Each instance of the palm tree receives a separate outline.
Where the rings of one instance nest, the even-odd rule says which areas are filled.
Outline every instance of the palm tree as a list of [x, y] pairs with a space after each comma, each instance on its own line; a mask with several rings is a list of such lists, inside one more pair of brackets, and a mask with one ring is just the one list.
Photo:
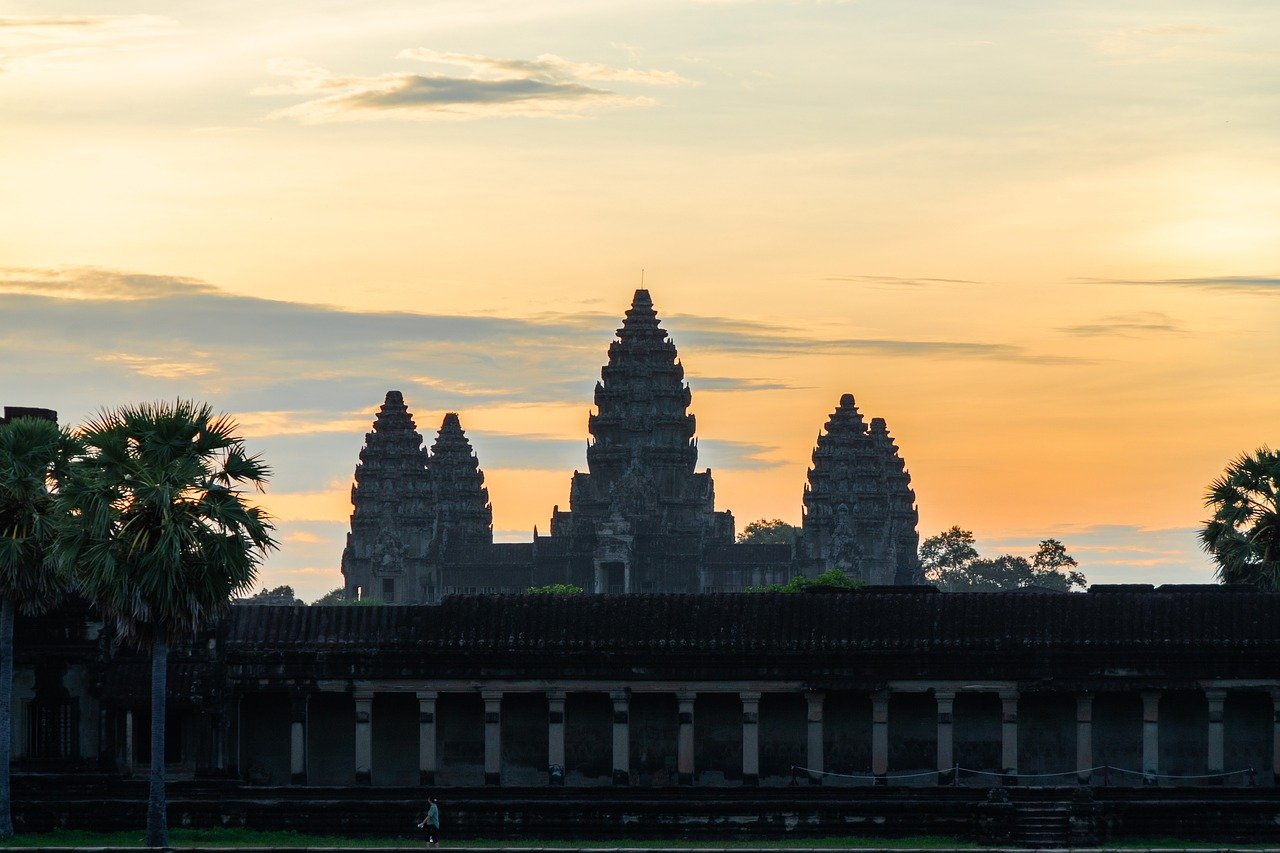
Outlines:
[[261, 509], [247, 502], [242, 486], [264, 487], [271, 471], [259, 457], [246, 455], [236, 424], [227, 416], [215, 416], [208, 405], [180, 400], [172, 404], [145, 404], [103, 413], [79, 432], [87, 451], [77, 460], [63, 494], [77, 524], [67, 525], [64, 558], [75, 566], [78, 588], [112, 620], [122, 641], [152, 653], [151, 767], [147, 820], [147, 846], [167, 846], [164, 743], [167, 664], [170, 643], [188, 639], [225, 612], [233, 596], [251, 589], [259, 563], [274, 546], [272, 523]]
[[55, 420], [33, 417], [20, 417], [0, 423], [0, 839], [14, 835], [11, 810], [10, 769], [12, 735], [12, 693], [14, 620], [17, 609], [28, 615], [41, 613], [58, 598], [64, 587], [55, 552], [60, 515], [54, 499], [57, 481], [76, 447], [68, 431], [59, 428]]
[[1202, 545], [1216, 560], [1218, 578], [1225, 583], [1249, 583], [1271, 590], [1280, 589], [1280, 453], [1263, 446], [1251, 454], [1243, 455], [1229, 465], [1224, 474], [1210, 485], [1204, 501], [1214, 512], [1199, 534]]

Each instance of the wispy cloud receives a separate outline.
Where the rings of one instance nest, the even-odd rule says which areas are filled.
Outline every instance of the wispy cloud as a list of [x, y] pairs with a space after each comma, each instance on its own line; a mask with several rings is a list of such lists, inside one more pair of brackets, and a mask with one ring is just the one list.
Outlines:
[[690, 82], [674, 72], [651, 69], [621, 68], [598, 63], [576, 62], [548, 53], [531, 60], [495, 58], [482, 55], [439, 52], [424, 47], [402, 50], [396, 58], [446, 67], [455, 71], [396, 72], [373, 76], [341, 75], [300, 59], [274, 59], [268, 66], [269, 73], [288, 80], [282, 85], [259, 88], [254, 94], [266, 96], [307, 96], [305, 101], [273, 112], [271, 117], [296, 119], [308, 123], [343, 121], [392, 120], [467, 119], [494, 116], [574, 116], [599, 107], [649, 106], [655, 101], [649, 96], [626, 95], [589, 83], [617, 83], [650, 86], [675, 86]]
[[1080, 278], [1074, 280], [1091, 283], [1154, 286], [1181, 287], [1242, 293], [1259, 293], [1280, 295], [1280, 276], [1221, 276], [1186, 278], [1142, 279], [1114, 279]]
[[1186, 330], [1173, 318], [1161, 312], [1137, 312], [1106, 316], [1092, 323], [1060, 327], [1059, 331], [1072, 335], [1083, 337], [1102, 337], [1106, 336], [1131, 337], [1159, 334], [1183, 334]]
[[839, 275], [822, 278], [823, 281], [844, 282], [871, 285], [896, 286], [908, 286], [915, 287], [940, 284], [979, 284], [980, 282], [972, 280], [945, 278], [913, 277], [901, 277], [877, 275]]
[[136, 42], [172, 34], [178, 31], [177, 22], [170, 18], [157, 15], [138, 14], [134, 15], [76, 15], [0, 16], [0, 70], [26, 64], [71, 59], [96, 51], [125, 48]]
[[[123, 365], [132, 371], [142, 376], [165, 379], [180, 379], [211, 376], [217, 373], [216, 363], [209, 361], [174, 361], [152, 356], [141, 356], [124, 353], [111, 353], [97, 356], [95, 360], [104, 363], [114, 363]], [[193, 353], [193, 355], [208, 357], [208, 353]]]
[[221, 293], [217, 288], [199, 280], [181, 277], [139, 274], [92, 267], [69, 267], [54, 269], [8, 268], [0, 267], [0, 295], [27, 295], [63, 299], [118, 300], [136, 300]]

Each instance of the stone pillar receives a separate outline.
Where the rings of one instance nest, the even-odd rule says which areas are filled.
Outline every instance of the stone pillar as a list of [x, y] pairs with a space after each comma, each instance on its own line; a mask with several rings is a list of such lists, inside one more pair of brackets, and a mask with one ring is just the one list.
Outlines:
[[304, 695], [290, 696], [291, 727], [290, 748], [290, 785], [305, 785], [307, 780], [306, 739], [307, 730], [308, 696]]
[[1272, 688], [1271, 693], [1273, 704], [1273, 784], [1280, 787], [1280, 688]]
[[613, 709], [612, 750], [613, 784], [618, 785], [629, 785], [629, 690], [613, 690], [610, 694]]
[[213, 714], [212, 721], [212, 753], [213, 767], [220, 774], [227, 769], [226, 755], [227, 727], [226, 714], [219, 711]]
[[871, 757], [872, 773], [876, 777], [875, 784], [883, 785], [887, 783], [888, 763], [888, 733], [889, 691], [884, 690], [872, 693], [872, 740]]
[[485, 784], [489, 786], [501, 786], [501, 705], [502, 693], [498, 691], [486, 691], [481, 693], [484, 703], [484, 758]]
[[419, 751], [420, 785], [434, 787], [437, 768], [437, 737], [436, 710], [438, 695], [437, 691], [418, 691], [416, 695], [419, 706]]
[[936, 708], [936, 754], [938, 774], [937, 781], [940, 785], [949, 784], [953, 781], [954, 769], [953, 724], [954, 692], [934, 690]]
[[757, 692], [740, 692], [742, 706], [742, 763], [743, 783], [746, 787], [759, 785], [759, 706], [761, 694]]
[[1001, 761], [1005, 785], [1016, 785], [1018, 769], [1018, 711], [1019, 693], [1015, 691], [1000, 691], [1001, 708], [1002, 738]]
[[134, 731], [134, 719], [133, 710], [130, 708], [125, 711], [124, 723], [125, 727], [123, 760], [125, 765], [126, 773], [131, 776], [136, 762], [136, 757]]
[[1076, 718], [1077, 722], [1076, 739], [1076, 756], [1077, 782], [1082, 785], [1090, 784], [1093, 764], [1092, 735], [1092, 709], [1093, 695], [1089, 693], [1079, 693], [1076, 698]]
[[820, 692], [807, 692], [806, 696], [807, 708], [807, 741], [806, 764], [812, 772], [808, 775], [810, 784], [821, 784], [823, 779], [824, 763], [824, 694]]
[[[1208, 707], [1207, 770], [1208, 774], [1221, 773], [1225, 770], [1224, 731], [1224, 707], [1226, 691], [1221, 689], [1205, 690]], [[1224, 783], [1224, 776], [1207, 779], [1209, 785], [1219, 785]]]
[[358, 691], [354, 693], [356, 726], [355, 735], [355, 781], [357, 785], [371, 785], [372, 755], [372, 727], [373, 691]]
[[[696, 694], [692, 692], [677, 692], [676, 696], [678, 707], [678, 734], [677, 745], [678, 749], [677, 762], [678, 784], [687, 786], [693, 784], [694, 776], [694, 709]], [[1276, 743], [1280, 744], [1280, 734]], [[1276, 729], [1280, 733], [1280, 726]]]
[[[566, 695], [564, 690], [547, 690], [548, 708], [548, 784], [564, 785], [565, 745], [565, 717]], [[559, 766], [561, 771], [557, 779], [549, 768]]]
[[1143, 784], [1157, 784], [1156, 776], [1159, 772], [1159, 704], [1161, 695], [1159, 691], [1146, 691], [1141, 694], [1143, 705], [1143, 722], [1142, 758]]

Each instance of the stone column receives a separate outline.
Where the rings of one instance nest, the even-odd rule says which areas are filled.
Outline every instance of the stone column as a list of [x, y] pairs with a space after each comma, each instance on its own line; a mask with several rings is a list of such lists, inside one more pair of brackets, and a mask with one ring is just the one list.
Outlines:
[[356, 728], [355, 733], [355, 780], [357, 785], [371, 785], [372, 755], [372, 725], [373, 691], [356, 691], [354, 695]]
[[[1208, 774], [1221, 773], [1225, 770], [1224, 731], [1224, 708], [1226, 691], [1222, 689], [1205, 690], [1208, 707], [1207, 770]], [[1211, 785], [1219, 785], [1224, 783], [1224, 776], [1206, 780]]]
[[305, 785], [307, 772], [306, 747], [308, 700], [308, 695], [290, 696], [291, 726], [290, 749], [290, 785]]
[[955, 693], [948, 691], [940, 691], [934, 690], [936, 708], [936, 754], [938, 774], [937, 781], [940, 785], [949, 784], [953, 781], [954, 759], [953, 732], [953, 713]]
[[1280, 688], [1272, 688], [1271, 693], [1273, 704], [1273, 784], [1280, 787]]
[[759, 785], [759, 706], [761, 694], [757, 692], [741, 692], [740, 697], [742, 704], [742, 763], [743, 783], [746, 787]]
[[629, 785], [629, 690], [611, 690], [610, 697], [613, 706], [612, 751], [613, 783], [617, 785]]
[[418, 691], [416, 695], [419, 706], [419, 751], [420, 785], [434, 787], [437, 768], [437, 759], [436, 710], [438, 695], [437, 691]]
[[[676, 692], [678, 707], [678, 738], [677, 743], [678, 751], [677, 762], [678, 784], [688, 786], [694, 783], [694, 709], [696, 693], [690, 692]], [[1276, 730], [1280, 733], [1280, 725]], [[1280, 745], [1280, 738], [1276, 741]]]
[[131, 776], [136, 762], [136, 758], [134, 732], [134, 722], [133, 709], [126, 709], [124, 721], [125, 726], [124, 745], [124, 760], [126, 773]]
[[1143, 780], [1144, 784], [1157, 784], [1156, 776], [1159, 772], [1159, 704], [1161, 695], [1159, 691], [1144, 691], [1141, 695], [1143, 703], [1143, 763], [1142, 768], [1144, 775]]
[[[564, 690], [547, 690], [548, 708], [548, 776], [549, 784], [564, 785], [565, 745], [565, 717], [566, 695]], [[551, 774], [550, 767], [559, 766], [561, 770], [558, 780]]]
[[227, 715], [220, 711], [214, 713], [212, 723], [212, 738], [213, 766], [221, 775], [227, 768], [226, 746], [227, 740]]
[[1092, 709], [1093, 695], [1089, 693], [1079, 693], [1076, 698], [1076, 718], [1077, 722], [1076, 753], [1077, 782], [1082, 785], [1089, 785], [1091, 778], [1091, 771], [1093, 764], [1092, 735]]
[[888, 763], [888, 734], [889, 690], [877, 691], [871, 695], [872, 709], [872, 742], [871, 755], [872, 773], [876, 777], [875, 784], [883, 785], [887, 783]]
[[481, 693], [484, 703], [484, 776], [485, 786], [501, 786], [501, 707], [502, 693], [498, 691], [486, 691]]
[[808, 775], [810, 784], [821, 784], [823, 779], [824, 763], [824, 694], [820, 692], [807, 692], [806, 696], [807, 710], [807, 741], [806, 764], [812, 772]]
[[1019, 692], [1015, 691], [1000, 691], [1001, 709], [1002, 738], [1001, 761], [1005, 785], [1016, 785], [1018, 769], [1018, 712]]

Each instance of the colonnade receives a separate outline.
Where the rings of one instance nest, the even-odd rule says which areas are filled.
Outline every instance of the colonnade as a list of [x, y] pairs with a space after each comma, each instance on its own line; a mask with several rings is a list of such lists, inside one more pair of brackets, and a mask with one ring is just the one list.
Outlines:
[[[550, 784], [563, 783], [566, 752], [566, 703], [570, 693], [607, 693], [611, 712], [611, 779], [615, 785], [631, 783], [631, 699], [638, 693], [674, 694], [676, 710], [675, 763], [677, 784], [695, 783], [695, 700], [702, 694], [736, 695], [741, 709], [741, 777], [743, 785], [756, 785], [760, 781], [761, 698], [770, 693], [802, 694], [804, 699], [804, 763], [810, 783], [821, 784], [826, 770], [826, 695], [797, 683], [634, 683], [629, 685], [561, 682], [556, 683], [342, 682], [317, 685], [322, 692], [349, 691], [354, 701], [354, 777], [357, 784], [370, 784], [373, 776], [374, 695], [380, 693], [412, 693], [418, 701], [418, 760], [420, 785], [434, 785], [440, 768], [437, 726], [437, 703], [443, 693], [478, 693], [483, 703], [483, 769], [485, 785], [502, 785], [502, 720], [504, 695], [539, 693], [546, 699], [546, 751], [548, 767], [562, 770], [546, 774]], [[900, 693], [932, 696], [934, 707], [937, 781], [948, 784], [956, 763], [954, 704], [958, 695], [972, 693], [996, 694], [999, 700], [1000, 774], [1005, 785], [1019, 783], [1019, 702], [1026, 697], [1014, 683], [900, 682], [870, 693], [870, 766], [865, 772], [877, 785], [893, 781], [896, 768], [890, 768], [891, 697]], [[1271, 698], [1271, 773], [1280, 780], [1280, 683], [1246, 682], [1202, 682], [1200, 688], [1207, 710], [1205, 777], [1241, 768], [1225, 768], [1224, 706], [1230, 692], [1264, 693]], [[1075, 780], [1083, 785], [1095, 781], [1094, 702], [1101, 691], [1075, 693]], [[1141, 690], [1141, 773], [1149, 784], [1161, 778], [1160, 728], [1161, 690]], [[307, 783], [307, 694], [294, 694], [290, 704], [289, 770], [291, 784]], [[1064, 767], [1059, 781], [1038, 784], [1063, 784], [1071, 779], [1072, 768]]]

